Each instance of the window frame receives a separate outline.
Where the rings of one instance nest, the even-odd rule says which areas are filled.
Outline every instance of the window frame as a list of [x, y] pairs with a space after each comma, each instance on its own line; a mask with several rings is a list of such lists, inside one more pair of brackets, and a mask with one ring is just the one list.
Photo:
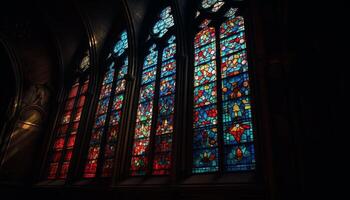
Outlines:
[[[84, 128], [83, 124], [87, 122], [87, 117], [91, 100], [91, 91], [93, 83], [92, 78], [92, 66], [90, 50], [89, 48], [82, 48], [78, 53], [78, 57], [73, 64], [75, 70], [69, 71], [73, 74], [67, 76], [69, 80], [65, 80], [64, 87], [60, 92], [58, 98], [58, 106], [55, 112], [54, 121], [49, 129], [49, 136], [44, 157], [41, 167], [39, 178], [39, 185], [62, 185], [70, 183], [72, 179], [72, 174], [76, 167], [76, 161], [79, 156], [79, 152], [81, 140], [84, 136], [83, 133]], [[85, 96], [85, 100], [82, 110], [79, 121], [79, 125], [76, 131], [76, 135], [74, 145], [72, 148], [72, 156], [70, 160], [70, 164], [65, 178], [59, 178], [60, 168], [59, 166], [56, 173], [56, 178], [50, 180], [48, 177], [49, 166], [54, 152], [53, 147], [55, 142], [58, 137], [57, 128], [62, 125], [61, 122], [64, 116], [66, 104], [69, 99], [74, 99], [73, 109], [71, 111], [71, 117], [68, 123], [68, 127], [66, 131], [65, 140], [65, 144], [67, 144], [70, 134], [69, 133], [74, 123], [73, 116], [77, 113], [79, 97]], [[77, 93], [75, 97], [69, 97], [69, 93], [76, 83], [79, 83]], [[89, 56], [89, 67], [82, 69], [81, 66], [83, 59]], [[81, 93], [83, 86], [86, 81], [88, 81], [87, 87], [85, 93]], [[57, 165], [61, 166], [64, 162], [63, 155]], [[67, 151], [67, 148], [63, 148], [62, 151]], [[85, 49], [85, 51], [81, 50]]]
[[[123, 29], [119, 28], [111, 31], [104, 51], [100, 57], [100, 65], [102, 69], [99, 73], [97, 81], [96, 97], [94, 99], [94, 104], [92, 108], [93, 113], [90, 118], [86, 137], [84, 138], [85, 142], [82, 148], [81, 158], [81, 163], [79, 163], [79, 172], [77, 176], [77, 182], [74, 184], [80, 185], [97, 184], [108, 185], [114, 180], [119, 168], [118, 163], [123, 163], [120, 154], [122, 152], [124, 145], [124, 139], [126, 136], [126, 126], [123, 126], [129, 115], [130, 93], [133, 80], [130, 54], [131, 53], [130, 46], [130, 38], [128, 29], [125, 25]], [[94, 126], [97, 115], [94, 114], [98, 109], [99, 97], [102, 90], [102, 84], [105, 76], [108, 71], [109, 67], [114, 62], [114, 75], [113, 80], [111, 83], [112, 86], [109, 98], [110, 99], [107, 108], [107, 112], [98, 116], [106, 115], [105, 124], [99, 128], [100, 130], [103, 126], [103, 131], [101, 143], [99, 145], [100, 148], [95, 175], [94, 177], [84, 177], [85, 169], [86, 163], [87, 165], [91, 137], [93, 133]], [[106, 160], [104, 155], [110, 123], [111, 115], [115, 110], [113, 108], [113, 102], [115, 97], [122, 94], [124, 94], [123, 104], [121, 109], [117, 109], [122, 113], [121, 115], [118, 133], [112, 171], [111, 177], [102, 177], [103, 163]], [[114, 53], [114, 48], [119, 40], [123, 31], [126, 31], [128, 39], [128, 46], [123, 53], [119, 56]], [[126, 57], [128, 60], [128, 67], [127, 74], [121, 79], [117, 78]], [[117, 82], [125, 79], [125, 90], [119, 94], [114, 91], [117, 87]]]
[[[186, 138], [189, 141], [187, 145], [187, 152], [192, 152], [187, 154], [186, 155], [186, 177], [183, 183], [184, 185], [193, 186], [197, 184], [206, 184], [210, 185], [215, 184], [233, 185], [252, 184], [261, 182], [261, 169], [259, 137], [261, 124], [258, 122], [257, 117], [259, 113], [256, 103], [258, 100], [257, 91], [256, 81], [257, 83], [256, 63], [253, 55], [255, 51], [253, 43], [251, 42], [254, 34], [251, 29], [252, 23], [252, 16], [250, 16], [251, 7], [247, 1], [225, 1], [225, 4], [216, 12], [208, 13], [205, 9], [201, 9], [201, 2], [200, 0], [193, 3], [193, 9], [191, 12], [191, 17], [192, 21], [190, 26], [196, 28], [192, 28], [189, 35], [189, 64], [188, 71], [189, 83], [188, 98], [191, 102], [187, 108], [191, 113], [190, 119], [186, 126], [189, 131]], [[204, 19], [212, 20], [207, 27], [214, 27], [215, 31], [216, 59], [216, 71], [221, 67], [222, 57], [220, 54], [220, 41], [220, 26], [229, 19], [223, 15], [232, 7], [239, 9], [240, 16], [244, 17], [245, 29], [244, 31], [246, 44], [247, 58], [249, 65], [249, 69], [246, 73], [249, 75], [250, 91], [250, 96], [251, 111], [252, 115], [251, 119], [253, 126], [253, 142], [255, 154], [255, 169], [247, 171], [224, 172], [223, 167], [223, 144], [219, 144], [218, 148], [219, 154], [219, 170], [216, 172], [196, 173], [192, 173], [193, 161], [193, 137], [194, 131], [193, 124], [194, 102], [193, 100], [194, 96], [193, 91], [195, 87], [194, 84], [194, 70], [195, 66], [194, 57], [195, 53], [194, 40], [196, 35], [202, 30], [199, 26]], [[222, 102], [216, 102], [218, 112], [218, 120], [217, 126], [218, 130], [218, 140], [222, 140], [220, 135], [220, 130], [223, 126], [222, 122], [219, 118], [223, 114], [218, 110], [222, 110]], [[221, 84], [216, 84], [217, 90], [217, 96], [221, 96], [221, 86], [222, 78], [220, 77], [221, 72], [215, 76], [221, 78], [215, 81]], [[197, 11], [200, 11], [200, 15], [196, 17]], [[211, 10], [211, 7], [206, 10]]]
[[[180, 100], [179, 95], [180, 90], [178, 86], [180, 74], [179, 55], [179, 42], [177, 28], [176, 9], [172, 2], [163, 2], [153, 10], [155, 14], [145, 20], [148, 28], [146, 33], [141, 36], [141, 45], [138, 58], [138, 63], [136, 71], [136, 89], [134, 95], [134, 100], [132, 110], [131, 125], [127, 149], [127, 152], [132, 152], [133, 148], [137, 114], [140, 96], [141, 82], [142, 77], [144, 60], [149, 53], [150, 48], [153, 44], [157, 45], [155, 49], [158, 53], [157, 65], [153, 65], [157, 69], [155, 84], [155, 91], [153, 99], [152, 121], [149, 146], [150, 148], [148, 157], [149, 158], [146, 175], [131, 176], [131, 165], [132, 153], [128, 153], [126, 161], [126, 173], [119, 185], [123, 187], [127, 185], [129, 186], [136, 185], [140, 186], [144, 185], [145, 186], [151, 184], [170, 184], [176, 177], [176, 172], [175, 165], [176, 167], [177, 137], [177, 130], [178, 122], [177, 118], [179, 109], [180, 108], [179, 103]], [[161, 70], [163, 61], [162, 57], [164, 49], [168, 46], [168, 41], [171, 36], [175, 36], [176, 52], [173, 58], [176, 63], [175, 84], [175, 92], [171, 95], [175, 96], [173, 117], [174, 116], [172, 137], [171, 162], [170, 174], [166, 175], [152, 175], [153, 169], [154, 154], [155, 144], [154, 146], [155, 138], [155, 134], [158, 116], [158, 107], [160, 98], [159, 94], [161, 75]], [[159, 18], [160, 12], [169, 6], [172, 9], [171, 13], [174, 19], [174, 26], [170, 27], [166, 33], [160, 38], [155, 35], [153, 35], [152, 30]], [[165, 77], [171, 77], [170, 75]]]

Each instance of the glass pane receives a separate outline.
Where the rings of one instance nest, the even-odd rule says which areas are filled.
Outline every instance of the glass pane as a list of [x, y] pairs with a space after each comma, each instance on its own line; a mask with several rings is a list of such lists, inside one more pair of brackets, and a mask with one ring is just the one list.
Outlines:
[[194, 150], [193, 153], [193, 167], [192, 172], [195, 173], [205, 173], [218, 171], [218, 149], [216, 148], [211, 148], [209, 149], [204, 149]]
[[166, 153], [162, 154], [156, 154], [154, 158], [153, 167], [153, 175], [165, 175], [170, 174], [171, 162], [171, 154], [169, 153]]
[[137, 115], [137, 120], [136, 118], [137, 123], [139, 121], [151, 120], [152, 118], [153, 105], [153, 101], [149, 102], [145, 102], [140, 104], [138, 108]]
[[173, 26], [174, 26], [174, 21], [173, 17], [171, 13], [171, 6], [167, 7], [163, 10], [161, 12], [159, 21], [157, 22], [156, 23], [153, 28], [153, 34], [160, 38], [164, 36], [164, 35], [168, 30], [170, 28]]
[[163, 51], [162, 60], [163, 61], [165, 61], [175, 56], [176, 50], [176, 44], [174, 43], [175, 37], [176, 36], [173, 36], [169, 39], [168, 44], [169, 42], [169, 46], [165, 47]]
[[217, 124], [217, 110], [216, 105], [211, 105], [209, 106], [197, 108], [194, 111], [194, 125], [193, 123], [194, 128], [211, 125]]
[[171, 114], [174, 112], [175, 97], [174, 95], [170, 95], [170, 96], [163, 97], [159, 99], [159, 107], [158, 116], [163, 116]]
[[173, 59], [170, 60], [162, 63], [161, 74], [161, 78], [163, 78], [163, 77], [171, 75], [176, 73], [176, 61]]
[[116, 44], [114, 48], [114, 53], [115, 53], [119, 56], [123, 54], [128, 47], [128, 39], [126, 30], [122, 32], [120, 36], [120, 39]]
[[194, 101], [195, 107], [200, 107], [211, 104], [216, 103], [217, 99], [217, 93], [216, 84], [215, 82], [199, 86], [194, 89]]
[[249, 81], [248, 74], [246, 73], [235, 76], [229, 78], [223, 79], [222, 84], [222, 88], [223, 100], [225, 101], [231, 99], [240, 98], [240, 97], [249, 95]]
[[141, 84], [143, 85], [149, 83], [153, 81], [155, 81], [156, 77], [156, 67], [152, 67], [152, 68], [147, 69], [143, 71]]
[[212, 82], [216, 80], [216, 63], [217, 62], [213, 61], [206, 64], [195, 67], [194, 76], [194, 86], [196, 86], [206, 84], [210, 82]]
[[160, 96], [163, 96], [171, 94], [175, 92], [175, 76], [169, 76], [171, 77], [162, 78], [160, 81]]
[[114, 98], [113, 107], [113, 109], [117, 110], [122, 108], [124, 98], [124, 94], [120, 95], [119, 95]]
[[199, 149], [208, 148], [217, 147], [217, 127], [215, 126], [211, 126], [209, 127], [200, 128], [195, 130], [194, 131], [193, 148], [195, 149]]
[[253, 133], [252, 122], [250, 121], [246, 121], [242, 122], [237, 122], [224, 124], [223, 130], [224, 134], [224, 144], [227, 145], [235, 145], [243, 143], [252, 142], [253, 142]]
[[156, 49], [155, 51], [156, 45], [154, 44], [150, 47], [149, 51], [151, 52], [145, 57], [143, 68], [144, 69], [157, 64], [158, 55], [158, 51]]
[[233, 146], [227, 146], [224, 148], [225, 160], [225, 170], [230, 172], [231, 171], [241, 171], [254, 170], [255, 168], [255, 155], [254, 148], [253, 144], [243, 144], [245, 145]]
[[195, 38], [195, 45], [194, 43], [195, 48], [197, 48], [201, 46], [203, 46], [210, 43], [215, 41], [215, 28], [211, 27], [209, 27], [204, 29], [197, 34]]
[[140, 98], [139, 102], [141, 102], [153, 100], [154, 95], [155, 91], [154, 92], [155, 88], [155, 82], [150, 83], [152, 84], [148, 84], [141, 87], [140, 94]]
[[222, 72], [222, 78], [228, 77], [229, 76], [233, 76], [248, 71], [248, 64], [246, 51], [242, 51], [235, 54], [228, 56], [222, 58], [221, 70]]
[[195, 50], [195, 66], [202, 64], [215, 59], [216, 57], [216, 50], [215, 43], [212, 43], [202, 47]]
[[157, 126], [156, 135], [159, 135], [173, 132], [173, 115], [169, 115], [171, 116], [161, 117], [159, 117], [157, 121]]
[[148, 121], [144, 121], [138, 122], [136, 123], [135, 134], [135, 138], [141, 138], [148, 137], [150, 136], [151, 126], [151, 120], [146, 120]]
[[251, 117], [251, 108], [250, 101], [249, 97], [245, 97], [237, 99], [230, 101], [228, 101], [223, 103], [223, 123], [233, 121], [250, 119]]
[[223, 23], [220, 28], [220, 38], [224, 38], [230, 35], [235, 34], [238, 32], [244, 31], [244, 21], [243, 17], [239, 16], [235, 18], [234, 18]]
[[220, 45], [221, 51], [221, 55], [224, 56], [238, 51], [242, 50], [246, 48], [246, 44], [245, 39], [244, 32], [241, 32], [237, 34], [230, 37], [226, 39], [221, 40]]

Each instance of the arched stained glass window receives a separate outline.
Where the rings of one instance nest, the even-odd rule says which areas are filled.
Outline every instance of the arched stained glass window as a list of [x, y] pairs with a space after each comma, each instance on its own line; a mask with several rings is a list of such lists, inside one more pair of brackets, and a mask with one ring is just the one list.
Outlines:
[[55, 129], [55, 138], [53, 144], [51, 148], [51, 154], [49, 160], [47, 179], [66, 179], [70, 164], [73, 153], [73, 149], [75, 145], [75, 141], [77, 136], [81, 116], [84, 109], [89, 82], [89, 78], [86, 72], [90, 64], [89, 60], [91, 60], [87, 52], [87, 55], [83, 58], [79, 68], [79, 72], [78, 77], [74, 83], [73, 83], [67, 96], [65, 99], [63, 110]]
[[[173, 34], [174, 19], [171, 13], [171, 7], [166, 7], [159, 16], [160, 19], [156, 22], [152, 30], [152, 38], [148, 39], [149, 48], [142, 67], [142, 71], [140, 88], [139, 101], [136, 118], [136, 125], [134, 133], [134, 138], [132, 150], [131, 167], [131, 176], [137, 176], [150, 174], [153, 175], [165, 175], [170, 174], [172, 163], [172, 152], [174, 119], [176, 83], [176, 60], [175, 56], [176, 52], [176, 38]], [[159, 38], [156, 40], [153, 38]]]
[[247, 53], [245, 37], [244, 18], [240, 14], [240, 10], [232, 1], [208, 0], [203, 0], [201, 4], [200, 13], [198, 11], [196, 19], [199, 30], [195, 36], [194, 41], [195, 52], [194, 55], [194, 71], [193, 130], [194, 134], [193, 139], [193, 173], [205, 173], [221, 171], [225, 172], [244, 171], [255, 169], [255, 156], [253, 142], [253, 130], [250, 95]]
[[128, 57], [127, 53], [128, 45], [127, 31], [123, 31], [120, 35], [119, 39], [107, 59], [108, 66], [109, 66], [104, 75], [104, 78], [101, 87], [97, 109], [95, 115], [95, 120], [89, 145], [86, 164], [85, 165], [83, 176], [85, 178], [93, 178], [98, 176], [103, 177], [111, 177], [114, 165], [116, 151], [118, 143], [118, 137], [120, 130], [120, 125], [123, 113], [123, 108], [125, 96], [126, 82], [126, 75], [128, 72]]

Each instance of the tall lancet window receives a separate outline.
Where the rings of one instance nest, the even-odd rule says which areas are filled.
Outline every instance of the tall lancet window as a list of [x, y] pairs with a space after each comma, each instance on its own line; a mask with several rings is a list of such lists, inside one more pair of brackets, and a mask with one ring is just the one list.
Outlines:
[[124, 113], [124, 109], [126, 84], [126, 76], [128, 72], [128, 40], [127, 31], [122, 31], [116, 44], [107, 58], [107, 64], [108, 68], [105, 71], [103, 80], [101, 84], [97, 109], [95, 113], [95, 121], [93, 127], [87, 155], [87, 159], [84, 170], [83, 176], [84, 178], [105, 177], [112, 177], [116, 155], [116, 151], [118, 143], [118, 138], [120, 131], [120, 124]]
[[255, 157], [253, 141], [253, 131], [250, 88], [249, 71], [247, 56], [244, 21], [242, 9], [242, 4], [236, 4], [240, 2], [219, 0], [203, 0], [199, 5], [199, 10], [196, 15], [196, 22], [198, 27], [198, 31], [194, 37], [194, 80], [193, 84], [194, 88], [193, 109], [193, 155], [192, 172], [196, 174], [200, 173], [219, 172], [217, 171], [226, 172], [247, 171], [255, 169]]
[[88, 90], [89, 80], [89, 75], [90, 58], [88, 52], [83, 58], [79, 67], [75, 75], [75, 79], [71, 85], [68, 92], [65, 97], [62, 110], [54, 131], [55, 136], [53, 144], [51, 148], [51, 153], [49, 157], [49, 162], [48, 166], [47, 179], [66, 179], [68, 171], [70, 166], [76, 139], [77, 135], [79, 132], [80, 123], [80, 119], [85, 108], [86, 95]]
[[176, 38], [174, 34], [174, 20], [171, 7], [166, 7], [160, 12], [159, 19], [155, 24], [151, 32], [150, 37], [146, 44], [148, 48], [145, 53], [144, 63], [141, 67], [141, 72], [140, 89], [136, 119], [136, 126], [134, 132], [134, 138], [132, 150], [131, 166], [130, 170], [132, 176], [153, 175], [166, 175], [170, 174], [172, 163], [173, 130], [175, 117], [174, 116], [175, 107], [176, 79]]

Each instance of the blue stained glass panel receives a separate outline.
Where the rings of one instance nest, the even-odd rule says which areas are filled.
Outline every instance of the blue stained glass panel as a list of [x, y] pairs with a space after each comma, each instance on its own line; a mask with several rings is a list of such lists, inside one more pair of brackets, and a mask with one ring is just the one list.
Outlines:
[[217, 98], [217, 94], [216, 83], [214, 82], [208, 84], [199, 86], [194, 89], [194, 101], [195, 107], [199, 107], [216, 103]]
[[170, 96], [163, 97], [159, 99], [159, 116], [163, 116], [171, 114], [174, 112], [174, 104], [175, 96], [173, 95], [168, 95]]
[[244, 21], [243, 17], [239, 16], [238, 17], [228, 20], [221, 25], [220, 30], [220, 38], [224, 38], [231, 35], [235, 34], [238, 32], [244, 31]]
[[242, 144], [244, 145], [232, 146], [227, 146], [224, 148], [225, 160], [225, 171], [230, 171], [228, 172], [235, 171], [243, 171], [254, 170], [255, 168], [255, 153], [253, 144]]
[[198, 173], [213, 172], [218, 171], [218, 149], [216, 148], [212, 148], [208, 149], [204, 149], [194, 150], [193, 153], [193, 167], [192, 172], [194, 173]]
[[123, 54], [128, 47], [128, 41], [127, 32], [125, 31], [123, 31], [120, 36], [120, 39], [116, 44], [114, 48], [114, 53], [115, 53], [119, 56]]
[[160, 96], [163, 96], [174, 93], [175, 91], [175, 76], [168, 76], [170, 77], [162, 78], [160, 81]]
[[249, 95], [249, 81], [248, 74], [246, 73], [244, 73], [237, 76], [235, 76], [223, 79], [222, 84], [222, 90], [223, 100], [225, 101], [231, 99], [238, 98]]
[[246, 48], [246, 44], [245, 39], [244, 32], [241, 32], [237, 34], [230, 37], [226, 39], [221, 40], [220, 44], [221, 52], [221, 56], [223, 56], [242, 50]]
[[195, 51], [195, 66], [196, 66], [203, 63], [207, 62], [216, 58], [216, 50], [215, 43], [210, 43], [212, 44], [209, 44], [200, 48], [197, 48]]
[[176, 73], [176, 61], [173, 59], [166, 61], [162, 63], [161, 74], [161, 78], [165, 77], [166, 76], [172, 75]]
[[167, 7], [163, 10], [162, 11], [160, 15], [160, 19], [156, 23], [153, 28], [153, 34], [160, 38], [168, 31], [168, 29], [174, 26], [174, 19], [171, 13], [171, 6]]
[[215, 28], [211, 27], [209, 27], [202, 30], [196, 35], [194, 44], [195, 48], [197, 48], [201, 46], [203, 46], [210, 43], [215, 41]]
[[111, 83], [112, 83], [114, 76], [114, 71], [115, 73], [114, 69], [110, 69], [110, 70], [106, 72], [103, 82], [103, 86], [104, 85]]
[[245, 72], [249, 71], [248, 70], [247, 52], [245, 50], [234, 54], [230, 55], [222, 58], [221, 70], [222, 72], [222, 78], [239, 74]]
[[235, 145], [243, 143], [252, 142], [253, 142], [253, 129], [252, 122], [250, 121], [245, 121], [241, 122], [232, 122], [224, 124], [223, 128], [224, 136], [224, 144], [227, 145]]
[[215, 126], [210, 126], [212, 127], [207, 127], [196, 129], [194, 131], [193, 148], [195, 149], [199, 149], [216, 147], [218, 146], [217, 139], [217, 127]]
[[163, 53], [162, 60], [165, 61], [171, 58], [173, 58], [176, 52], [176, 45], [174, 42], [172, 45], [171, 43], [168, 47], [164, 48]]
[[98, 128], [104, 126], [106, 118], [106, 114], [102, 115], [98, 117], [97, 118], [95, 122], [94, 128]]
[[126, 57], [124, 61], [124, 63], [118, 73], [118, 77], [117, 78], [118, 80], [124, 78], [125, 76], [128, 72], [128, 58]]
[[152, 100], [154, 96], [155, 84], [155, 82], [153, 82], [153, 83], [145, 85], [142, 86], [140, 92], [140, 98], [139, 102], [142, 102]]
[[150, 67], [157, 64], [158, 55], [158, 51], [154, 49], [157, 47], [156, 46], [155, 44], [151, 46], [149, 50], [150, 53], [146, 56], [144, 62], [143, 69]]
[[232, 121], [242, 120], [246, 120], [251, 118], [251, 106], [249, 97], [243, 97], [241, 98], [224, 102], [223, 105], [223, 121], [224, 123]]
[[143, 85], [149, 83], [153, 81], [155, 81], [156, 77], [156, 67], [151, 67], [153, 68], [149, 68], [143, 71], [142, 77], [142, 81], [141, 84]]
[[216, 105], [208, 105], [210, 106], [196, 108], [194, 111], [194, 125], [193, 123], [194, 128], [211, 125], [217, 124], [217, 110]]
[[216, 80], [216, 62], [214, 61], [207, 63], [206, 64], [195, 67], [194, 76], [194, 85], [195, 87], [199, 85], [208, 84], [206, 83], [212, 82]]

